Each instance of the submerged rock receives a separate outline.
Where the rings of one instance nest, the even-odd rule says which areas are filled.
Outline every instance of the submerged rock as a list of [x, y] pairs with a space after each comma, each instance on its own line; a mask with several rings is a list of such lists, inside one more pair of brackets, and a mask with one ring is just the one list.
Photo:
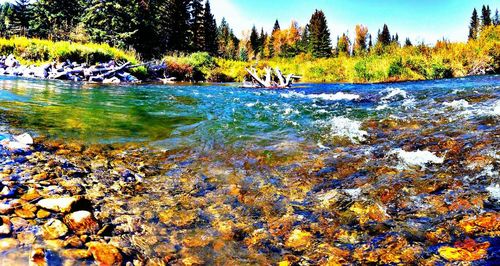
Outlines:
[[100, 266], [118, 266], [122, 264], [123, 258], [119, 251], [116, 247], [112, 245], [99, 242], [90, 242], [86, 244], [90, 253], [91, 253], [96, 262]]
[[68, 226], [72, 230], [78, 235], [87, 234], [96, 234], [99, 230], [99, 225], [91, 213], [87, 211], [76, 211], [78, 212], [71, 213], [65, 216], [64, 221]]
[[58, 198], [49, 198], [38, 201], [37, 205], [40, 207], [57, 212], [66, 213], [70, 211], [72, 207], [79, 199], [78, 197], [60, 197]]
[[55, 219], [51, 219], [45, 223], [42, 227], [42, 237], [47, 240], [51, 240], [60, 238], [64, 236], [68, 233], [68, 229], [66, 225], [62, 222], [59, 220]]

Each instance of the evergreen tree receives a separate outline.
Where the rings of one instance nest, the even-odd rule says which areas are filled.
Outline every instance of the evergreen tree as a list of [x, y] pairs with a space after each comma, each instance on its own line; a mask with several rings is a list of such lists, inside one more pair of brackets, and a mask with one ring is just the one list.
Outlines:
[[29, 27], [30, 21], [32, 17], [32, 7], [29, 0], [17, 0], [13, 5], [10, 21], [11, 21], [11, 25], [10, 30], [13, 34], [18, 35], [24, 36], [29, 35]]
[[236, 54], [239, 53], [238, 46], [239, 48], [239, 41], [234, 34], [227, 21], [223, 18], [217, 32], [218, 52], [219, 56], [229, 59], [235, 59], [240, 54]]
[[167, 21], [161, 18], [166, 14], [167, 2], [169, 0], [143, 0], [139, 2], [138, 9], [139, 11], [136, 15], [136, 20], [139, 22], [137, 26], [137, 31], [133, 36], [132, 44], [136, 51], [141, 54], [142, 58], [149, 59], [159, 56], [162, 56], [167, 50], [167, 42], [168, 36]]
[[469, 29], [469, 37], [468, 35], [469, 40], [478, 38], [477, 37], [479, 32], [480, 21], [479, 20], [478, 14], [475, 8], [474, 9], [472, 15], [470, 24]]
[[406, 44], [403, 46], [408, 47], [412, 46], [412, 44], [409, 38], [406, 38], [405, 43]]
[[211, 14], [211, 9], [209, 1], [207, 0], [205, 4], [204, 11], [204, 17], [203, 22], [204, 26], [205, 42], [205, 51], [209, 52], [210, 54], [215, 55], [217, 52], [217, 26], [216, 21], [212, 13]]
[[173, 51], [179, 52], [180, 51], [185, 52], [189, 50], [189, 42], [190, 38], [189, 23], [190, 18], [189, 9], [190, 0], [170, 0], [168, 3], [167, 13], [165, 18], [163, 18], [167, 20], [167, 28], [169, 32], [168, 36], [169, 35], [167, 43], [168, 47], [168, 50]]
[[9, 36], [9, 30], [8, 32], [10, 22], [9, 17], [13, 16], [12, 15], [12, 5], [9, 3], [2, 3], [4, 4], [0, 4], [0, 35], [1, 37], [5, 37]]
[[191, 39], [190, 44], [192, 51], [204, 51], [206, 46], [205, 41], [204, 15], [204, 9], [201, 0], [191, 0], [190, 6], [191, 10], [190, 28], [191, 30], [190, 35]]
[[370, 52], [373, 46], [372, 37], [372, 36], [373, 35], [369, 34], [368, 50], [368, 52]]
[[278, 30], [280, 30], [280, 25], [277, 19], [276, 19], [275, 23], [273, 27], [273, 32], [272, 30], [273, 33], [277, 31]]
[[490, 6], [484, 6], [483, 4], [482, 8], [481, 21], [483, 27], [490, 26], [492, 24], [491, 17], [491, 11], [489, 7]]
[[330, 57], [332, 48], [331, 47], [330, 33], [328, 28], [326, 19], [324, 13], [321, 11], [316, 10], [312, 16], [309, 23], [310, 27], [310, 42], [312, 53], [314, 57]]
[[391, 35], [387, 25], [385, 23], [383, 26], [382, 32], [379, 34], [377, 42], [381, 44], [382, 46], [386, 46], [390, 44], [391, 42]]
[[105, 42], [117, 47], [125, 48], [129, 44], [131, 44], [138, 29], [138, 21], [136, 20], [137, 16], [138, 6], [135, 1], [119, 0], [91, 0], [89, 6], [82, 19], [86, 29], [90, 36], [90, 39], [95, 42]]
[[500, 19], [498, 9], [496, 9], [495, 15], [492, 22], [495, 26], [499, 26], [500, 24]]
[[255, 25], [254, 25], [251, 30], [250, 37], [250, 46], [251, 48], [254, 52], [256, 54], [258, 53], [260, 40], [259, 41], [259, 36], [256, 28]]
[[81, 15], [85, 8], [85, 2], [80, 0], [69, 1], [63, 0], [37, 0], [33, 6], [33, 18], [30, 24], [34, 35], [44, 38], [48, 38], [58, 40], [66, 40], [69, 38], [69, 34], [77, 25], [81, 19]]
[[298, 51], [299, 52], [305, 53], [309, 53], [310, 51], [310, 40], [309, 25], [305, 25], [307, 26], [304, 26], [300, 37], [302, 37], [301, 38], [297, 45]]
[[259, 40], [258, 53], [261, 53], [261, 55], [264, 51], [265, 44], [268, 37], [266, 32], [265, 34], [263, 28], [261, 28], [261, 34], [260, 32]]

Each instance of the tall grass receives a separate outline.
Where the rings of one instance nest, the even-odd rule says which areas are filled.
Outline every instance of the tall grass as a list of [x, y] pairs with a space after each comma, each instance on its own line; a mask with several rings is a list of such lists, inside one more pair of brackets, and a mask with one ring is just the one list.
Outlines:
[[86, 44], [63, 41], [53, 42], [49, 40], [45, 40], [21, 37], [14, 37], [9, 39], [0, 38], [0, 54], [4, 55], [11, 54], [15, 55], [18, 60], [24, 64], [42, 64], [48, 62], [55, 61], [62, 62], [68, 60], [81, 63], [94, 64], [100, 62], [105, 62], [110, 60], [127, 61], [135, 64], [139, 62], [138, 58], [134, 52], [126, 51], [111, 47], [107, 44], [84, 43]]

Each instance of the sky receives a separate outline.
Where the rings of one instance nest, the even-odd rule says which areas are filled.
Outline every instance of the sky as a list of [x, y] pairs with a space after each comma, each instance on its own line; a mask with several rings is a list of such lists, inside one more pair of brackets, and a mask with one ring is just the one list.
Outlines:
[[336, 37], [347, 31], [352, 40], [354, 33], [355, 24], [362, 24], [367, 26], [371, 34], [375, 37], [378, 31], [386, 22], [392, 34], [398, 33], [401, 41], [408, 37], [414, 42], [422, 42], [431, 44], [440, 39], [444, 38], [451, 41], [467, 41], [468, 27], [473, 8], [481, 9], [482, 5], [489, 5], [493, 14], [496, 9], [500, 9], [500, 1], [496, 0], [210, 0], [212, 11], [216, 17], [218, 25], [224, 16], [237, 36], [241, 37], [255, 25], [258, 29], [263, 28], [267, 32], [271, 31], [275, 20], [278, 19], [282, 28], [288, 27], [293, 19], [301, 26], [306, 25], [315, 9], [323, 10], [326, 16], [333, 42], [336, 43]]
[[423, 42], [431, 44], [443, 37], [451, 41], [467, 41], [468, 27], [473, 8], [480, 10], [483, 4], [491, 7], [493, 15], [496, 8], [500, 8], [500, 1], [496, 0], [210, 0], [212, 11], [217, 18], [218, 24], [224, 16], [237, 36], [241, 37], [244, 30], [248, 31], [254, 24], [259, 30], [263, 27], [265, 31], [270, 32], [277, 18], [282, 28], [288, 27], [291, 21], [295, 20], [302, 26], [308, 22], [316, 8], [324, 11], [332, 37], [332, 41], [336, 42], [337, 36], [348, 31], [350, 36], [354, 36], [354, 29], [356, 24], [362, 24], [368, 27], [374, 38], [385, 22], [389, 27], [391, 34], [398, 33], [400, 40], [404, 40], [407, 36], [414, 42]]

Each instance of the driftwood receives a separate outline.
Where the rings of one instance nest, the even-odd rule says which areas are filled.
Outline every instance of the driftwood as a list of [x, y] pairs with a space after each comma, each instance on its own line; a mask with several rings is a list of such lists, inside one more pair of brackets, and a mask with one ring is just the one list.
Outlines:
[[254, 68], [249, 68], [251, 69], [245, 68], [245, 69], [249, 74], [252, 78], [253, 83], [244, 83], [243, 87], [264, 88], [284, 88], [291, 87], [292, 82], [296, 79], [300, 79], [302, 77], [291, 74], [287, 75], [285, 78], [279, 68], [276, 67], [274, 70], [275, 76], [280, 83], [275, 82], [272, 77], [272, 68], [268, 67], [264, 70], [266, 71], [265, 79], [260, 78], [257, 72]]

